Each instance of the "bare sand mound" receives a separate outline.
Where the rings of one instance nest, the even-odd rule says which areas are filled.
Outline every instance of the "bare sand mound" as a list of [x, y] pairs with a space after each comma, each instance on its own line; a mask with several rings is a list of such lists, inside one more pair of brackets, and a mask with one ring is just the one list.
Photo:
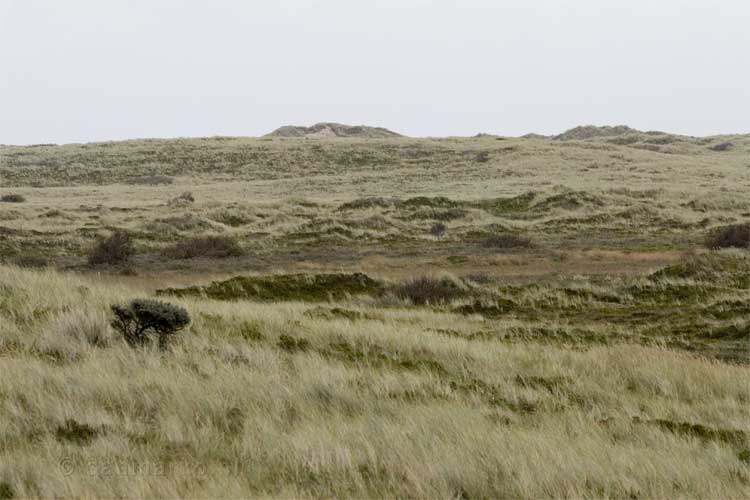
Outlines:
[[284, 126], [268, 134], [267, 137], [341, 137], [374, 138], [402, 137], [401, 135], [387, 129], [379, 127], [372, 127], [361, 125], [357, 126], [353, 126], [336, 123], [319, 123], [310, 127], [298, 126]]

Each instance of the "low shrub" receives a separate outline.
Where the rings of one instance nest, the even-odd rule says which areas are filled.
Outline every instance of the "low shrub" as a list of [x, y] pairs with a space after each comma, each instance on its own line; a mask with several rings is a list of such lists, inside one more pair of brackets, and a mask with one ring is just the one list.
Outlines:
[[151, 185], [170, 184], [174, 183], [174, 178], [172, 177], [161, 175], [148, 175], [129, 179], [125, 182], [128, 184], [135, 185]]
[[730, 142], [724, 142], [712, 146], [709, 148], [713, 151], [720, 152], [726, 151], [732, 148], [733, 146], [734, 145]]
[[100, 434], [100, 431], [92, 427], [85, 423], [82, 424], [72, 419], [67, 419], [64, 425], [58, 426], [55, 434], [58, 441], [67, 441], [82, 446], [88, 444]]
[[730, 248], [746, 248], [750, 249], [750, 223], [739, 224], [724, 226], [718, 228], [710, 232], [706, 239], [706, 246], [711, 249]]
[[446, 228], [445, 224], [439, 222], [437, 223], [436, 223], [431, 226], [429, 231], [431, 235], [437, 238], [441, 238], [445, 233], [446, 232]]
[[114, 264], [126, 263], [135, 253], [134, 244], [130, 234], [122, 230], [117, 230], [107, 238], [99, 240], [90, 251], [88, 257], [89, 265]]
[[416, 305], [435, 304], [449, 302], [455, 299], [466, 296], [467, 290], [465, 286], [456, 280], [449, 277], [416, 277], [404, 281], [397, 285], [393, 291], [396, 296], [402, 299], [408, 300]]
[[21, 203], [26, 201], [26, 199], [23, 195], [19, 194], [8, 194], [0, 196], [0, 202], [15, 203]]
[[137, 299], [124, 306], [120, 305], [112, 305], [111, 309], [115, 317], [111, 324], [114, 329], [122, 334], [128, 344], [132, 347], [142, 346], [148, 343], [151, 335], [157, 335], [159, 347], [163, 349], [167, 347], [169, 339], [175, 334], [186, 327], [191, 321], [187, 310], [179, 306], [151, 299]]
[[165, 249], [162, 253], [166, 256], [175, 259], [188, 259], [201, 257], [208, 258], [224, 258], [241, 256], [243, 252], [240, 246], [233, 238], [225, 236], [198, 236], [177, 243]]

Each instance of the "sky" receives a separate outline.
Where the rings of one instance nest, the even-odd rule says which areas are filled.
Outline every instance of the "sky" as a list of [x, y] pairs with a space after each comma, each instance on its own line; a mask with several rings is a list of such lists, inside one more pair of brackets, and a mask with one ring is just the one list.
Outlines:
[[152, 137], [258, 136], [286, 124], [309, 125], [323, 121], [381, 126], [412, 136], [465, 136], [484, 132], [504, 135], [555, 134], [577, 125], [628, 125], [641, 129], [696, 135], [750, 132], [750, 3], [746, 0], [137, 0], [0, 0], [0, 144], [65, 143]]

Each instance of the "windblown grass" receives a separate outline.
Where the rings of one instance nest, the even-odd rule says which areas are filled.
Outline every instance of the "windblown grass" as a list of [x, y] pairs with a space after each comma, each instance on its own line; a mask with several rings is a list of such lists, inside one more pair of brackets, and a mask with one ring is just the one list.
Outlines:
[[133, 298], [133, 290], [89, 284], [71, 275], [4, 267], [0, 271], [0, 416], [0, 483], [17, 497], [42, 496], [301, 496], [526, 497], [670, 497], [737, 498], [745, 496], [750, 478], [744, 458], [750, 448], [750, 386], [741, 382], [750, 376], [750, 368], [702, 359], [661, 348], [621, 344], [571, 349], [563, 345], [530, 342], [510, 343], [491, 338], [476, 340], [460, 336], [486, 326], [481, 318], [421, 308], [382, 306], [355, 301], [345, 307], [362, 315], [306, 314], [315, 307], [302, 303], [219, 302], [200, 298], [172, 299], [190, 310], [195, 322], [169, 352], [129, 349], [108, 327], [107, 306]]

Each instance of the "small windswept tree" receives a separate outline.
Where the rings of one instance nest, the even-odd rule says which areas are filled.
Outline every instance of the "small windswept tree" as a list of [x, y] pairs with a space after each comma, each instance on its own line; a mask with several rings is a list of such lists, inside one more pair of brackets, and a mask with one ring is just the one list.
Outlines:
[[151, 335], [157, 335], [160, 349], [165, 349], [171, 337], [190, 324], [190, 317], [186, 309], [175, 305], [151, 299], [135, 299], [127, 305], [112, 305], [111, 309], [115, 317], [112, 323], [112, 327], [123, 335], [128, 344], [133, 347], [142, 346], [148, 343]]

